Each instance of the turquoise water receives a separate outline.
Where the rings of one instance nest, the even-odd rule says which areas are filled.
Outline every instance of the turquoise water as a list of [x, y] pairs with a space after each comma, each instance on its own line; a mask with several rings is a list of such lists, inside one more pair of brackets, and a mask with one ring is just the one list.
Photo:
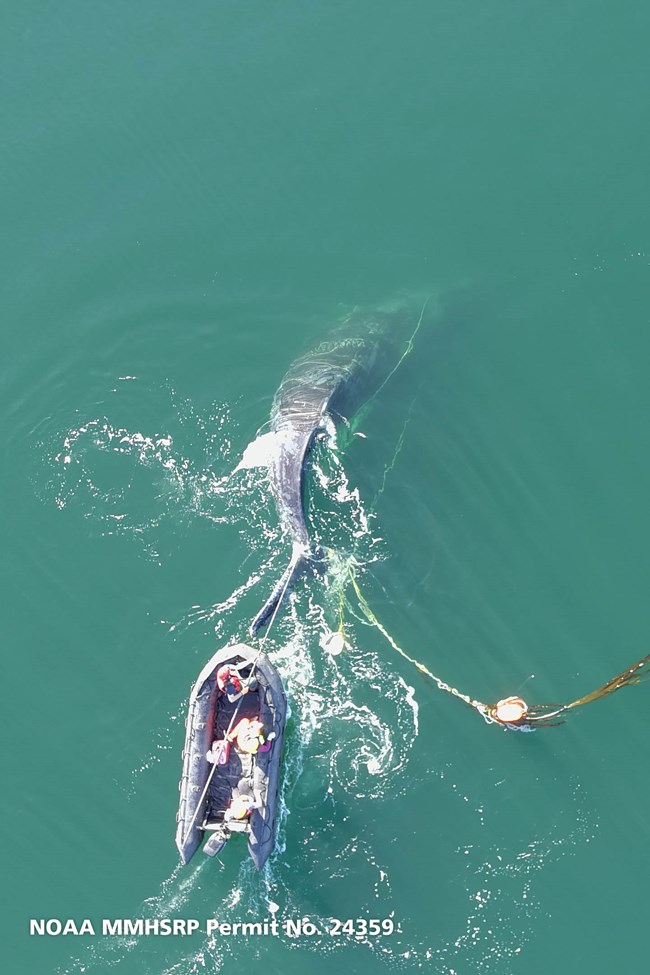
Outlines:
[[[456, 686], [486, 702], [517, 691], [532, 701], [569, 700], [586, 693], [646, 653], [650, 465], [647, 454], [650, 249], [646, 184], [650, 143], [646, 117], [648, 12], [640, 5], [501, 3], [177, 3], [5, 3], [0, 44], [3, 70], [2, 402], [5, 781], [3, 942], [9, 967], [26, 973], [164, 975], [268, 966], [270, 972], [427, 971], [447, 974], [643, 970], [648, 786], [643, 768], [648, 689], [628, 689], [536, 735], [505, 734], [427, 684], [375, 631], [348, 614], [349, 651], [331, 659], [319, 644], [335, 617], [337, 592], [316, 579], [300, 587], [267, 645], [286, 682], [291, 707], [277, 853], [260, 877], [234, 841], [218, 863], [202, 857], [180, 869], [173, 841], [185, 704], [192, 681], [214, 648], [243, 633], [289, 557], [262, 474], [229, 475], [269, 413], [272, 397], [288, 365], [357, 305], [375, 309], [399, 295], [431, 295], [433, 313], [348, 449], [341, 470], [319, 450], [314, 477], [314, 527], [367, 565], [361, 581], [375, 612], [401, 646]], [[270, 915], [281, 919], [392, 918], [398, 930], [389, 937], [29, 937], [29, 919], [169, 917], [255, 921]]]

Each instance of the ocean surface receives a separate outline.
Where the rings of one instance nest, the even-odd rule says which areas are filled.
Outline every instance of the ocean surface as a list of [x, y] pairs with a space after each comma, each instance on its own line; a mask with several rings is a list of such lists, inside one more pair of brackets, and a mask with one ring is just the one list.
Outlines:
[[[517, 692], [530, 702], [569, 701], [592, 690], [649, 651], [650, 498], [650, 254], [647, 6], [638, 3], [441, 0], [110, 2], [6, 0], [2, 8], [1, 349], [3, 739], [3, 970], [30, 975], [189, 975], [206, 972], [504, 975], [647, 970], [649, 687], [630, 688], [572, 714], [564, 725], [525, 735], [505, 732], [423, 678], [364, 617], [344, 572], [351, 564], [376, 618], [401, 648], [460, 690], [488, 703]], [[301, 583], [265, 645], [285, 680], [290, 705], [277, 849], [259, 875], [236, 837], [216, 862], [200, 855], [181, 868], [174, 841], [186, 702], [197, 672], [216, 648], [242, 636], [290, 557], [263, 471], [233, 472], [247, 444], [267, 422], [274, 393], [290, 364], [348, 317], [403, 303], [414, 326], [428, 301], [414, 344], [338, 456], [319, 443], [309, 480], [314, 534], [336, 549], [338, 571]], [[202, 930], [190, 936], [101, 936], [102, 919], [199, 918]], [[97, 935], [29, 936], [29, 918], [91, 919]], [[232, 922], [279, 921], [279, 935], [206, 936], [206, 918]], [[331, 933], [331, 918], [392, 921], [393, 934]], [[347, 647], [338, 657], [323, 649], [343, 599]], [[281, 925], [304, 917], [317, 929], [292, 938]]]

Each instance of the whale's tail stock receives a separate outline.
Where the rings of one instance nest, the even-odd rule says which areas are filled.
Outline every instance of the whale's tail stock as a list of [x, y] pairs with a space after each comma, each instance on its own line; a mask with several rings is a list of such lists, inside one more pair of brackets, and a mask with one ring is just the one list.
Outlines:
[[281, 576], [276, 583], [268, 598], [251, 623], [249, 629], [250, 636], [254, 636], [273, 619], [287, 595], [291, 592], [297, 580], [303, 576], [306, 572], [315, 570], [322, 566], [324, 555], [324, 550], [307, 548], [300, 544], [294, 543], [291, 560]]

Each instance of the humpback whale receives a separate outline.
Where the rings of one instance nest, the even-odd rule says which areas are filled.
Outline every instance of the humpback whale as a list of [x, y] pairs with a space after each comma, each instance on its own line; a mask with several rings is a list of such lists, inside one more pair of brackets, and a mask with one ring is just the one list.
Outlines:
[[[322, 560], [322, 553], [315, 550], [311, 542], [304, 507], [304, 479], [315, 438], [332, 422], [349, 426], [351, 419], [361, 406], [375, 398], [410, 350], [426, 309], [426, 302], [416, 315], [404, 308], [347, 321], [326, 340], [291, 364], [275, 395], [271, 411], [270, 430], [249, 444], [237, 469], [267, 465], [271, 488], [282, 526], [292, 543], [292, 554], [289, 564], [250, 626], [251, 636], [268, 623], [284, 596], [307, 567]], [[404, 325], [408, 328], [408, 342], [404, 344]]]

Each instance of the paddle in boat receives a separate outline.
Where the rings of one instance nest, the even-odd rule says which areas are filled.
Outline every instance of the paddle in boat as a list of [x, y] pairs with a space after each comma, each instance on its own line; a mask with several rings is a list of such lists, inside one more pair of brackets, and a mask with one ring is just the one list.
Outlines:
[[214, 857], [235, 832], [248, 836], [248, 850], [257, 868], [261, 869], [273, 849], [282, 745], [286, 715], [286, 699], [280, 676], [265, 654], [244, 644], [235, 644], [219, 650], [203, 668], [192, 690], [189, 701], [177, 824], [176, 843], [183, 863], [188, 863], [205, 837], [203, 852]]

